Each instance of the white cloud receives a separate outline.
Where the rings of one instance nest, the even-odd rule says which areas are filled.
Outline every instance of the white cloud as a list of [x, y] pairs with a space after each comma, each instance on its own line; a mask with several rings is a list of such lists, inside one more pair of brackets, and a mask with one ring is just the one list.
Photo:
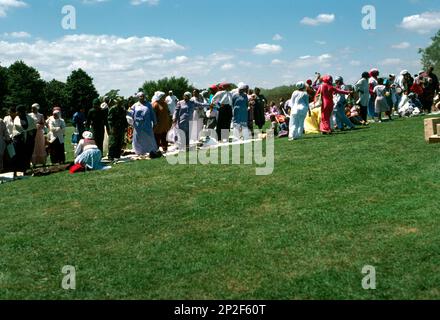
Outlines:
[[403, 42], [401, 43], [392, 45], [392, 48], [395, 49], [406, 49], [410, 47], [411, 46], [409, 42]]
[[283, 37], [279, 34], [275, 34], [272, 39], [274, 41], [279, 41], [283, 40]]
[[[150, 6], [156, 6], [159, 4], [160, 0], [130, 0], [130, 4], [134, 6], [138, 6], [144, 4], [146, 4]], [[99, 3], [108, 2], [111, 0], [82, 0], [83, 3], [88, 4], [94, 4]]]
[[352, 66], [360, 66], [361, 64], [361, 62], [357, 60], [352, 60], [348, 63]]
[[32, 36], [27, 32], [22, 31], [18, 32], [4, 33], [3, 36], [7, 38], [14, 38], [18, 39], [29, 38]]
[[271, 64], [274, 65], [278, 65], [283, 64], [283, 61], [278, 59], [275, 59], [271, 61]]
[[423, 34], [429, 33], [440, 28], [440, 12], [426, 12], [410, 16], [404, 17], [400, 25], [399, 26], [404, 29], [411, 31], [417, 32]]
[[325, 41], [321, 41], [318, 40], [314, 42], [320, 45], [325, 45], [328, 43]]
[[282, 51], [282, 47], [278, 45], [264, 44], [259, 44], [252, 50], [254, 54], [260, 55], [271, 54], [276, 54], [281, 52]]
[[387, 58], [382, 61], [381, 62], [380, 64], [384, 66], [397, 66], [402, 64], [404, 62], [401, 59], [397, 58]]
[[13, 8], [21, 8], [26, 7], [29, 5], [25, 2], [20, 0], [0, 0], [0, 17], [6, 17], [9, 10]]
[[335, 18], [335, 14], [320, 14], [314, 18], [306, 17], [303, 18], [300, 23], [305, 25], [312, 26], [318, 26], [322, 24], [328, 24], [334, 22], [336, 17]]
[[235, 66], [234, 64], [230, 63], [225, 63], [227, 64], [224, 64], [220, 67], [222, 68], [220, 69], [225, 71], [233, 69]]
[[317, 56], [308, 55], [302, 56], [295, 60], [291, 65], [292, 68], [299, 68], [316, 67], [320, 67], [325, 68], [330, 67], [330, 62], [332, 58], [333, 57], [329, 54], [328, 53]]

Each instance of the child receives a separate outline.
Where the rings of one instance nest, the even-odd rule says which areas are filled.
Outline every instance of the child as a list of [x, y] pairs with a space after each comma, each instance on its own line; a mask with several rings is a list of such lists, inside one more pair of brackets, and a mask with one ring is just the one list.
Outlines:
[[363, 117], [360, 116], [360, 109], [358, 106], [354, 106], [348, 105], [347, 104], [346, 111], [347, 116], [354, 125], [363, 125], [365, 126], [369, 124], [361, 118]]
[[276, 137], [279, 133], [280, 129], [278, 121], [277, 121], [275, 113], [270, 115], [271, 127], [271, 131], [272, 129], [274, 134]]

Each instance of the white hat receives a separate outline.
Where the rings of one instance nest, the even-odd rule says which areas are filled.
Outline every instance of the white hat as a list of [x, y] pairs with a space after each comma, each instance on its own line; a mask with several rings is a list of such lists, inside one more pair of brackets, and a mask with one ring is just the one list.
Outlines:
[[161, 97], [162, 99], [165, 95], [165, 93], [160, 91], [159, 91], [155, 92], [155, 93], [152, 99], [152, 102], [155, 102], [161, 100]]
[[138, 92], [136, 95], [136, 97], [139, 97], [137, 98], [141, 97], [145, 97], [145, 94], [143, 92]]
[[89, 131], [85, 131], [82, 136], [84, 139], [89, 139], [89, 140], [93, 139], [93, 133]]
[[36, 108], [38, 111], [40, 109], [40, 105], [37, 103], [36, 103], [32, 105], [32, 108]]
[[300, 90], [305, 88], [305, 83], [302, 81], [298, 81], [300, 82], [297, 82], [295, 86], [296, 86], [296, 88]]
[[407, 70], [402, 70], [400, 74], [401, 75], [405, 75], [409, 74], [409, 71]]
[[192, 96], [193, 95], [189, 92], [185, 92], [184, 95], [186, 97], [187, 97], [191, 98]]

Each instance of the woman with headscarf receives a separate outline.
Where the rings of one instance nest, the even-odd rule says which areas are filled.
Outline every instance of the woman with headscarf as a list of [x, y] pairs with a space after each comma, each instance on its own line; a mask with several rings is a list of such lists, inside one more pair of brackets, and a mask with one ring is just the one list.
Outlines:
[[289, 127], [289, 141], [297, 140], [297, 139], [301, 138], [304, 132], [304, 126], [307, 113], [311, 116], [311, 112], [309, 108], [309, 96], [307, 92], [305, 83], [301, 81], [296, 84], [296, 88], [297, 90], [293, 92], [291, 99], [290, 105], [292, 106], [291, 109]]
[[32, 112], [29, 114], [33, 119], [36, 124], [37, 128], [35, 139], [35, 144], [31, 162], [35, 166], [39, 164], [46, 165], [47, 158], [45, 134], [44, 130], [45, 126], [45, 120], [43, 115], [38, 112], [40, 108], [39, 104], [36, 103], [32, 105]]
[[141, 156], [149, 155], [149, 154], [158, 152], [158, 147], [155, 140], [153, 128], [157, 125], [157, 118], [152, 106], [147, 100], [143, 92], [139, 92], [137, 95], [138, 101], [130, 109], [129, 113], [133, 126], [133, 148], [136, 155]]
[[120, 159], [125, 138], [125, 133], [128, 126], [127, 117], [126, 119], [127, 113], [123, 105], [123, 98], [117, 98], [112, 101], [112, 105], [108, 112], [109, 139], [109, 152], [108, 156], [109, 160]]
[[[206, 116], [205, 110], [202, 108], [193, 112], [193, 113], [190, 125], [190, 141], [195, 142], [195, 143], [199, 141], [203, 127], [204, 120]], [[193, 96], [191, 99], [191, 101], [199, 103], [206, 103], [204, 97], [200, 94], [200, 90], [196, 89], [193, 92]]]
[[241, 84], [239, 88], [239, 92], [233, 96], [232, 102], [233, 106], [233, 136], [235, 141], [239, 141], [242, 135], [244, 141], [249, 140], [250, 136], [248, 125], [248, 114], [249, 102], [247, 93], [249, 89], [249, 86], [245, 84]]
[[185, 135], [185, 137], [180, 136], [179, 139], [180, 148], [184, 148], [183, 144], [186, 143], [185, 148], [189, 150], [190, 142], [190, 122], [193, 117], [193, 113], [198, 110], [202, 110], [205, 108], [209, 108], [210, 104], [198, 102], [190, 99], [192, 95], [190, 92], [186, 92], [182, 100], [178, 102], [173, 116], [173, 122], [181, 132], [180, 133]]
[[65, 155], [65, 150], [64, 146], [65, 132], [66, 126], [65, 122], [61, 117], [61, 113], [60, 109], [54, 109], [53, 114], [47, 121], [47, 124], [49, 131], [48, 135], [50, 156], [51, 162], [53, 164], [62, 164], [66, 162]]
[[376, 97], [375, 102], [375, 114], [377, 117], [376, 121], [381, 123], [382, 119], [382, 113], [388, 113], [390, 109], [390, 106], [389, 106], [386, 98], [387, 88], [384, 84], [384, 80], [385, 79], [382, 78], [378, 79], [378, 83], [373, 90]]
[[21, 172], [25, 173], [30, 167], [31, 160], [34, 149], [35, 137], [36, 132], [37, 128], [33, 118], [26, 114], [26, 107], [22, 105], [17, 107], [17, 115], [14, 120], [12, 132], [12, 137], [16, 154], [13, 161], [14, 163], [14, 172]]
[[99, 170], [103, 168], [102, 161], [101, 163], [102, 158], [102, 154], [93, 138], [93, 133], [86, 130], [83, 134], [82, 139], [79, 143], [75, 151], [75, 159], [74, 163], [88, 169], [93, 170]]
[[346, 91], [338, 89], [333, 86], [333, 78], [329, 75], [327, 75], [322, 78], [323, 83], [320, 86], [317, 92], [316, 96], [321, 96], [322, 101], [321, 114], [321, 119], [320, 130], [322, 134], [332, 134], [331, 122], [331, 118], [334, 106], [333, 97], [334, 93], [346, 94], [350, 94], [350, 91]]
[[152, 100], [152, 106], [155, 112], [156, 117], [157, 121], [157, 125], [154, 128], [154, 133], [156, 141], [158, 147], [162, 147], [163, 152], [165, 153], [168, 151], [168, 147], [167, 134], [171, 127], [170, 114], [167, 104], [165, 100], [166, 96], [164, 92], [157, 91]]

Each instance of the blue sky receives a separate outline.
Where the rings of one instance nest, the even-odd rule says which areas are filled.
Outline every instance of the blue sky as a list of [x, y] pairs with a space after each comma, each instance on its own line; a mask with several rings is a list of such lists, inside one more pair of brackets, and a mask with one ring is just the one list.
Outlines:
[[[271, 87], [284, 84], [290, 84], [312, 77], [315, 71], [344, 76], [347, 82], [355, 81], [362, 71], [377, 67], [384, 73], [396, 73], [405, 68], [415, 73], [420, 70], [418, 48], [428, 46], [431, 38], [440, 27], [440, 2], [436, 0], [357, 1], [315, 0], [312, 5], [306, 2], [279, 0], [266, 1], [225, 0], [221, 1], [203, 0], [74, 0], [68, 1], [0, 0], [0, 60], [3, 66], [20, 59], [38, 68], [44, 78], [64, 80], [71, 70], [81, 67], [92, 75], [101, 94], [113, 88], [120, 88], [124, 95], [132, 94], [144, 81], [173, 75], [188, 77], [196, 86], [203, 87], [219, 81], [246, 82], [253, 86]], [[377, 30], [364, 30], [361, 25], [363, 16], [361, 11], [364, 5], [374, 5], [377, 15]], [[73, 5], [76, 10], [76, 30], [66, 30], [61, 27], [63, 16], [61, 10], [64, 5]]]

